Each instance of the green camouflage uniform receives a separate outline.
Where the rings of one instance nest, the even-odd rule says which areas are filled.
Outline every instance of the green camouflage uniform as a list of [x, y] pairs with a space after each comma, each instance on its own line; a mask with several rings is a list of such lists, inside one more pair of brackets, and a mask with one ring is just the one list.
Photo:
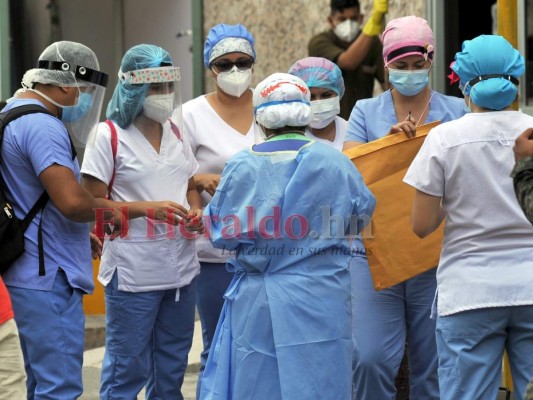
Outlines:
[[525, 400], [533, 400], [533, 382], [530, 382], [527, 387], [526, 391], [526, 395]]
[[516, 163], [511, 175], [513, 179], [515, 191], [518, 201], [528, 219], [533, 223], [533, 156], [530, 156], [523, 159]]
[[[520, 205], [522, 208], [527, 218], [533, 223], [533, 156], [529, 156], [516, 163], [511, 175], [513, 177], [515, 192]], [[525, 400], [533, 400], [533, 381], [531, 381], [527, 387]]]

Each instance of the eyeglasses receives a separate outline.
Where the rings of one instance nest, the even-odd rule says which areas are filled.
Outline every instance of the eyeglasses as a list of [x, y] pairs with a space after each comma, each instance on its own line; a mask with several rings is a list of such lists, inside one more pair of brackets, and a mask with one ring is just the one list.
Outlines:
[[217, 62], [213, 62], [211, 65], [213, 69], [214, 66], [215, 72], [225, 72], [230, 71], [235, 66], [240, 70], [246, 70], [252, 67], [254, 63], [253, 59], [241, 59], [234, 62], [225, 60]]

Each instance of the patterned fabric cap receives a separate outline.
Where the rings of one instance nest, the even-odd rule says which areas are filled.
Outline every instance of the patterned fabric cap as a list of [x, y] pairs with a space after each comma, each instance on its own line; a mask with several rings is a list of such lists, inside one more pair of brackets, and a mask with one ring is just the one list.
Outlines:
[[246, 54], [254, 58], [254, 52], [252, 46], [248, 40], [241, 38], [232, 37], [228, 37], [220, 41], [212, 48], [209, 60], [209, 64], [210, 63], [217, 58], [226, 54], [231, 53], [238, 52]]
[[253, 102], [255, 118], [258, 123], [269, 129], [275, 129], [287, 126], [298, 127], [304, 127], [308, 125], [312, 118], [312, 112], [310, 106], [310, 92], [305, 82], [298, 77], [290, 74], [280, 73], [276, 73], [271, 75], [257, 85], [253, 94]]
[[306, 83], [309, 88], [323, 88], [334, 91], [339, 97], [343, 96], [345, 89], [342, 73], [338, 66], [329, 60], [321, 57], [307, 57], [298, 61], [291, 66], [288, 73], [296, 76], [300, 78]]
[[[219, 24], [210, 29], [204, 44], [204, 64], [208, 69], [212, 61], [216, 58], [228, 53], [235, 52], [241, 52], [250, 55], [255, 62], [256, 56], [254, 48], [255, 41], [252, 34], [247, 29], [244, 25], [240, 24], [235, 25]], [[244, 44], [239, 41], [230, 40], [220, 47], [217, 45], [226, 39], [244, 39], [248, 44]], [[214, 53], [215, 47], [218, 47]]]

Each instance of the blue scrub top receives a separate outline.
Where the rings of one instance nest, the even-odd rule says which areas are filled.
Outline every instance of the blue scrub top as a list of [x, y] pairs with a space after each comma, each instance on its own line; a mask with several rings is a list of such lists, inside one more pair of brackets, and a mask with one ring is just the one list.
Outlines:
[[[389, 90], [376, 97], [368, 99], [359, 100], [352, 111], [348, 123], [348, 130], [345, 137], [345, 141], [356, 141], [362, 143], [367, 143], [378, 139], [388, 134], [392, 125], [398, 122], [396, 116], [391, 91]], [[430, 101], [429, 112], [426, 119], [428, 123], [438, 120], [445, 122], [457, 119], [466, 114], [464, 99], [451, 96], [447, 96], [432, 90], [432, 96]]]
[[[25, 251], [3, 276], [6, 285], [15, 287], [40, 290], [51, 290], [59, 267], [64, 270], [71, 286], [89, 293], [93, 291], [92, 266], [88, 223], [76, 223], [63, 216], [50, 199], [43, 212], [38, 213], [25, 233]], [[46, 169], [55, 164], [71, 169], [79, 182], [80, 172], [77, 158], [73, 160], [71, 146], [66, 128], [59, 119], [47, 114], [36, 113], [23, 116], [11, 122], [5, 129], [1, 153], [2, 161], [0, 169], [8, 187], [7, 197], [14, 202], [16, 215], [22, 219], [45, 190], [37, 177]], [[42, 216], [43, 221], [42, 225], [46, 275], [39, 277], [39, 268], [37, 238], [38, 226]], [[15, 99], [7, 104], [3, 111], [26, 104], [44, 105], [37, 100]]]

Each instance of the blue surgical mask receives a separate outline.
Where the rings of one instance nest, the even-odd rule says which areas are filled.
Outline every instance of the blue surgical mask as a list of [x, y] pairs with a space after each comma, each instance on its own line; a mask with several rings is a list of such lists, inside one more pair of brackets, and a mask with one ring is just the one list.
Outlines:
[[62, 115], [61, 120], [64, 122], [76, 122], [88, 113], [92, 106], [92, 96], [88, 93], [80, 92], [78, 99], [78, 103], [73, 106], [67, 106], [63, 107]]
[[429, 69], [411, 70], [401, 70], [389, 68], [389, 81], [399, 93], [405, 96], [413, 96], [421, 92], [429, 83]]
[[464, 111], [467, 113], [471, 113], [471, 101], [469, 96], [468, 98], [468, 104], [466, 101], [466, 96], [463, 94], [465, 96]]

